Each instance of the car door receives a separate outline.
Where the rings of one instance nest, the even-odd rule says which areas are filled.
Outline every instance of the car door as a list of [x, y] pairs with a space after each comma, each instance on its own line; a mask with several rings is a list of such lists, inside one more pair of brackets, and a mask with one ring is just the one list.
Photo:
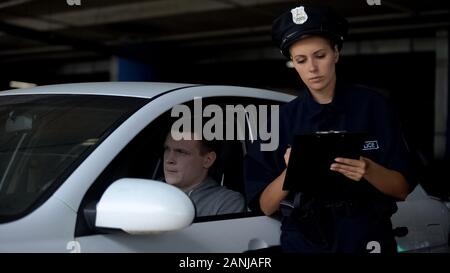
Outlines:
[[[163, 143], [173, 121], [170, 110], [161, 115], [153, 121], [128, 144], [95, 181], [84, 197], [78, 212], [77, 222], [75, 230], [75, 239], [81, 252], [244, 252], [279, 245], [280, 227], [280, 221], [275, 218], [269, 217], [250, 211], [235, 214], [215, 215], [195, 218], [193, 223], [189, 226], [180, 230], [141, 235], [131, 235], [119, 230], [101, 230], [93, 228], [86, 216], [88, 211], [93, 208], [109, 185], [118, 179], [126, 177], [161, 180]], [[219, 179], [224, 186], [239, 191], [245, 196], [243, 176], [243, 157], [245, 150], [241, 139], [231, 139], [234, 147], [223, 162], [233, 163], [233, 166], [223, 166]], [[243, 97], [229, 97], [204, 98], [202, 102], [203, 108], [210, 106], [216, 106], [224, 111], [229, 106], [241, 105], [245, 107], [252, 104], [258, 110], [260, 105], [276, 105], [280, 102]], [[222, 126], [235, 126], [236, 131], [234, 135], [237, 138], [239, 130], [245, 130], [246, 120], [239, 119], [238, 115], [234, 116], [229, 120], [224, 113]], [[195, 101], [190, 101], [185, 104], [191, 107], [195, 105]]]
[[396, 237], [399, 252], [449, 252], [450, 216], [450, 212], [445, 203], [438, 199], [430, 197], [424, 190], [421, 185], [418, 185], [413, 192], [409, 195], [405, 201], [397, 202], [398, 210], [392, 217], [393, 228], [406, 228], [407, 233], [403, 236]]

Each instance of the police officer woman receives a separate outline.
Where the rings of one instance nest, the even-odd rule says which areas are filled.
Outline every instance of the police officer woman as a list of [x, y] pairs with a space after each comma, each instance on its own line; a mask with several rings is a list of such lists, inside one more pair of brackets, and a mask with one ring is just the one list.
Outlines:
[[[250, 207], [254, 210], [260, 209], [265, 215], [271, 215], [281, 209], [279, 204], [291, 204], [292, 208], [283, 214], [281, 241], [282, 250], [286, 252], [329, 252], [361, 253], [369, 251], [372, 245], [379, 246], [381, 252], [397, 252], [390, 216], [397, 210], [396, 201], [405, 199], [408, 194], [415, 186], [411, 181], [409, 152], [402, 136], [399, 123], [389, 103], [385, 98], [369, 88], [348, 84], [337, 80], [335, 68], [340, 56], [340, 50], [347, 31], [347, 21], [327, 8], [301, 6], [284, 13], [273, 22], [272, 34], [283, 55], [291, 59], [295, 69], [306, 86], [304, 92], [291, 102], [281, 107], [279, 123], [280, 143], [275, 155], [271, 152], [260, 152], [258, 142], [249, 145], [246, 158], [246, 184]], [[358, 195], [353, 196], [300, 194], [283, 190], [283, 184], [293, 136], [329, 130], [367, 133], [366, 143], [373, 143], [361, 152], [365, 155], [356, 159], [337, 157], [329, 169], [343, 175], [359, 185]]]

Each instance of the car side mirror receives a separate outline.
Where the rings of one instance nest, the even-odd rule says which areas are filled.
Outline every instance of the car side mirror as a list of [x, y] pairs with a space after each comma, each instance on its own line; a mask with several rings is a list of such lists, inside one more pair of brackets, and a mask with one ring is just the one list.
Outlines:
[[116, 181], [108, 187], [97, 204], [96, 211], [95, 226], [99, 228], [116, 229], [120, 229], [130, 234], [142, 234], [166, 231], [178, 230], [190, 225], [195, 217], [195, 208], [189, 197], [177, 187], [158, 181], [142, 179], [124, 178]]

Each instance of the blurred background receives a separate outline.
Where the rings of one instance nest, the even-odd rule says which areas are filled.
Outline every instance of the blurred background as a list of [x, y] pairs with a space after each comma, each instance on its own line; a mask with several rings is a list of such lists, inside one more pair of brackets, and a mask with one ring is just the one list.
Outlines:
[[449, 158], [450, 142], [448, 133], [449, 77], [449, 28], [450, 8], [447, 0], [365, 0], [323, 1], [247, 0], [2, 0], [0, 4], [0, 90], [38, 85], [74, 82], [99, 81], [154, 81], [237, 85], [272, 89], [295, 94], [302, 86], [302, 82], [271, 41], [271, 22], [281, 13], [300, 5], [317, 4], [330, 6], [349, 20], [350, 30], [338, 67], [338, 76], [356, 83], [373, 86], [390, 96], [397, 105], [407, 136], [412, 146], [426, 159]]

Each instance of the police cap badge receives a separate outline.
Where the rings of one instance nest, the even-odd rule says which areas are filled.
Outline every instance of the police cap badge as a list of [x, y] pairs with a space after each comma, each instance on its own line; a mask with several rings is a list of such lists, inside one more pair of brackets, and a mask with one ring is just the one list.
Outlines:
[[272, 26], [272, 38], [273, 40], [281, 50], [282, 54], [289, 58], [290, 55], [289, 48], [293, 43], [300, 39], [305, 35], [317, 34], [333, 40], [340, 50], [343, 41], [347, 34], [348, 28], [348, 23], [346, 19], [338, 15], [328, 8], [320, 7], [300, 6], [284, 13], [274, 20]]

